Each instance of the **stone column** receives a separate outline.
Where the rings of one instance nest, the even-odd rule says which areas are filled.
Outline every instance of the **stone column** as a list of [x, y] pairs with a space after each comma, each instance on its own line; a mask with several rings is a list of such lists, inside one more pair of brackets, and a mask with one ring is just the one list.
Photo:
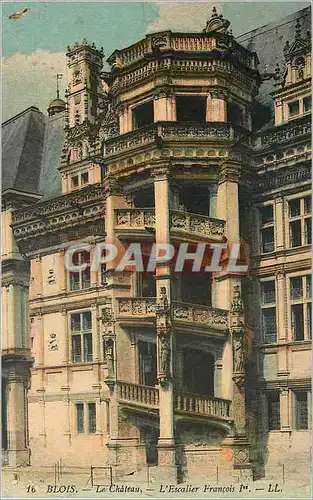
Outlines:
[[206, 122], [227, 122], [227, 104], [226, 97], [225, 93], [221, 90], [211, 90], [207, 97], [206, 116]]
[[[171, 269], [168, 263], [158, 264], [155, 271], [156, 278], [157, 301], [156, 318], [157, 352], [157, 361], [159, 388], [159, 406], [160, 432], [158, 444], [158, 458], [159, 470], [162, 475], [166, 474], [167, 479], [177, 481], [176, 456], [174, 434], [173, 395], [173, 332], [171, 326]], [[170, 201], [169, 170], [168, 165], [157, 165], [153, 171], [155, 199], [156, 223], [156, 243], [170, 243], [170, 222], [169, 215]]]
[[9, 357], [3, 357], [2, 365], [7, 388], [6, 399], [6, 410], [7, 432], [8, 441], [7, 445], [8, 457], [8, 465], [13, 467], [29, 465], [30, 457], [30, 451], [28, 447], [28, 420], [27, 413], [26, 392], [28, 387], [30, 376], [29, 370], [31, 362], [24, 358], [15, 356]]
[[230, 318], [230, 328], [232, 340], [233, 354], [233, 395], [232, 399], [234, 426], [234, 431], [232, 447], [233, 449], [233, 475], [235, 480], [240, 481], [253, 480], [252, 467], [249, 458], [249, 443], [246, 434], [246, 420], [245, 397], [245, 369], [247, 353], [247, 343], [244, 326], [243, 304], [241, 298], [240, 286], [236, 285], [233, 289], [233, 297]]
[[154, 122], [161, 121], [176, 121], [175, 103], [173, 100], [173, 96], [172, 92], [170, 88], [160, 88], [155, 91], [154, 97]]
[[289, 395], [289, 391], [287, 387], [281, 387], [280, 392], [280, 409], [281, 431], [284, 432], [291, 432], [290, 418], [289, 409], [289, 399], [290, 401]]
[[218, 185], [216, 184], [212, 184], [210, 185], [209, 186], [209, 217], [214, 218], [218, 217], [217, 216], [217, 201]]
[[92, 304], [92, 312], [91, 310], [92, 318], [92, 335], [93, 355], [93, 360], [97, 362], [100, 360], [100, 337], [99, 326], [98, 309], [98, 305], [96, 302]]
[[274, 201], [274, 209], [275, 231], [275, 247], [277, 251], [280, 250], [284, 249], [285, 243], [285, 225], [283, 205], [283, 201], [282, 197], [277, 197]]

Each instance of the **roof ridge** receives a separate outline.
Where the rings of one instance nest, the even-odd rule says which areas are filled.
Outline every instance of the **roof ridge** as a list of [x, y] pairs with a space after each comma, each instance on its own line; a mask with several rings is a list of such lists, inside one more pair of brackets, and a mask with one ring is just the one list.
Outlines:
[[44, 116], [44, 115], [37, 106], [31, 106], [10, 118], [4, 122], [3, 122], [1, 126], [3, 127], [4, 126], [15, 120], [29, 112], [32, 111], [36, 112]]

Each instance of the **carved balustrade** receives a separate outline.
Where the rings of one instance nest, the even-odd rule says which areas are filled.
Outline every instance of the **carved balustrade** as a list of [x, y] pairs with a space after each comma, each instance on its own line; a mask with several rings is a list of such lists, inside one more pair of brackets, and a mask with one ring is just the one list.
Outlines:
[[229, 314], [227, 310], [219, 309], [203, 305], [194, 304], [181, 302], [172, 302], [172, 316], [174, 321], [178, 323], [183, 322], [183, 323], [198, 324], [205, 326], [216, 328], [226, 329], [228, 325], [228, 314]]
[[170, 216], [170, 231], [184, 231], [192, 234], [209, 237], [220, 237], [224, 236], [225, 232], [225, 221], [217, 219], [210, 218], [204, 215], [195, 214], [186, 212], [178, 211], [171, 211]]
[[174, 411], [182, 413], [191, 413], [196, 414], [201, 416], [205, 416], [225, 419], [230, 420], [230, 411], [231, 401], [223, 399], [218, 398], [199, 395], [192, 394], [190, 393], [176, 392], [174, 396]]
[[[224, 399], [206, 396], [183, 392], [178, 392], [174, 391], [174, 412], [176, 413], [207, 417], [229, 420], [231, 419], [231, 401]], [[159, 409], [159, 388], [120, 381], [116, 383], [119, 403], [133, 405], [141, 407], [154, 408]]]
[[133, 403], [144, 406], [155, 407], [157, 408], [159, 405], [159, 393], [158, 389], [153, 387], [123, 382], [117, 382], [118, 400], [121, 402]]
[[167, 122], [158, 122], [142, 127], [139, 129], [108, 139], [105, 143], [105, 152], [106, 156], [117, 154], [128, 150], [134, 148], [145, 146], [149, 144], [159, 144], [160, 141], [173, 140], [184, 141], [189, 140], [196, 141], [221, 140], [229, 140], [243, 134], [238, 132], [228, 123], [218, 122], [209, 122], [201, 124], [194, 122], [183, 122], [185, 123], [165, 121]]
[[116, 229], [128, 229], [133, 228], [142, 229], [146, 227], [155, 227], [155, 209], [119, 209], [115, 210], [115, 217], [116, 215], [115, 223]]
[[156, 308], [156, 298], [134, 297], [127, 298], [123, 297], [117, 298], [118, 309], [118, 313], [117, 313], [119, 317], [130, 317], [138, 317], [155, 316]]

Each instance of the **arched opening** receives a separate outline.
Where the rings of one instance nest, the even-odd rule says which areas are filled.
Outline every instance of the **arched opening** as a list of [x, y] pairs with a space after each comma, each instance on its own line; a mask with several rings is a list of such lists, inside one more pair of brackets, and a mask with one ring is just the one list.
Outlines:
[[215, 362], [214, 357], [212, 354], [198, 350], [192, 349], [184, 349], [184, 389], [188, 392], [209, 396], [214, 396], [214, 366]]

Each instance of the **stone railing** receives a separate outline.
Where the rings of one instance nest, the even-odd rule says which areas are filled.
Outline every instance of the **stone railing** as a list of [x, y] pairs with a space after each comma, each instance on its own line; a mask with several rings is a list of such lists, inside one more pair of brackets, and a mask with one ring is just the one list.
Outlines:
[[13, 212], [12, 217], [12, 224], [15, 225], [21, 224], [27, 221], [52, 216], [59, 213], [77, 209], [80, 210], [82, 205], [83, 205], [97, 201], [103, 201], [104, 195], [104, 187], [100, 184], [94, 184], [80, 190], [72, 192], [45, 202], [37, 203], [28, 208], [23, 208]]
[[[209, 52], [215, 49], [219, 52], [224, 51], [224, 48], [220, 48], [218, 39], [213, 36], [209, 37], [206, 33], [193, 34], [188, 34], [174, 33], [169, 30], [158, 33], [149, 34], [142, 40], [120, 51], [116, 51], [109, 57], [108, 61], [113, 67], [124, 68], [143, 58], [155, 55], [159, 55], [163, 52], [175, 52], [175, 51], [192, 53], [193, 52]], [[232, 43], [232, 50], [238, 60], [246, 66], [255, 68], [255, 56], [245, 48], [241, 46], [233, 40]]]
[[227, 329], [228, 323], [228, 311], [226, 310], [214, 308], [207, 306], [181, 302], [172, 302], [172, 312], [173, 320], [179, 322], [198, 324], [206, 326], [218, 328]]
[[214, 236], [224, 236], [225, 230], [225, 221], [217, 219], [210, 218], [204, 215], [200, 215], [186, 212], [176, 211], [171, 210], [170, 215], [170, 231], [185, 231], [196, 235], [207, 236], [205, 237]]
[[190, 393], [176, 392], [174, 395], [174, 411], [178, 412], [187, 413], [191, 413], [196, 414], [202, 416], [221, 418], [229, 420], [230, 418], [230, 406], [231, 402], [228, 400], [205, 396], [199, 395], [195, 395]]
[[254, 190], [258, 192], [261, 190], [273, 189], [278, 188], [284, 185], [307, 180], [307, 181], [311, 181], [311, 167], [301, 168], [300, 166], [296, 171], [287, 173], [274, 177], [265, 175], [256, 180], [254, 187]]
[[156, 311], [156, 298], [144, 297], [127, 298], [123, 297], [117, 297], [118, 310], [117, 315], [121, 317], [139, 317], [154, 316]]
[[[229, 400], [183, 392], [178, 392], [174, 391], [174, 412], [192, 414], [200, 416], [218, 418], [227, 420], [231, 419], [230, 413], [231, 401]], [[120, 381], [116, 383], [117, 391], [117, 395], [119, 403], [127, 403], [144, 407], [159, 408], [159, 388]]]
[[194, 122], [158, 122], [142, 127], [138, 129], [107, 140], [105, 143], [105, 152], [106, 156], [117, 154], [132, 148], [141, 147], [145, 145], [162, 142], [168, 140], [181, 140], [206, 141], [212, 139], [217, 140], [221, 140], [233, 139], [237, 136], [233, 127], [229, 123], [219, 122], [209, 122], [201, 124]]
[[139, 405], [153, 407], [159, 407], [159, 392], [157, 388], [124, 382], [117, 382], [118, 397], [118, 401], [123, 402], [134, 403]]
[[304, 135], [311, 134], [311, 115], [309, 115], [297, 120], [291, 121], [282, 125], [274, 127], [267, 131], [265, 131], [260, 134], [260, 139], [256, 141], [256, 146], [269, 146], [273, 144], [280, 144], [288, 141], [300, 136]]
[[149, 227], [155, 227], [155, 210], [152, 208], [148, 208], [146, 209], [119, 209], [115, 210], [115, 225], [116, 229], [140, 228]]

